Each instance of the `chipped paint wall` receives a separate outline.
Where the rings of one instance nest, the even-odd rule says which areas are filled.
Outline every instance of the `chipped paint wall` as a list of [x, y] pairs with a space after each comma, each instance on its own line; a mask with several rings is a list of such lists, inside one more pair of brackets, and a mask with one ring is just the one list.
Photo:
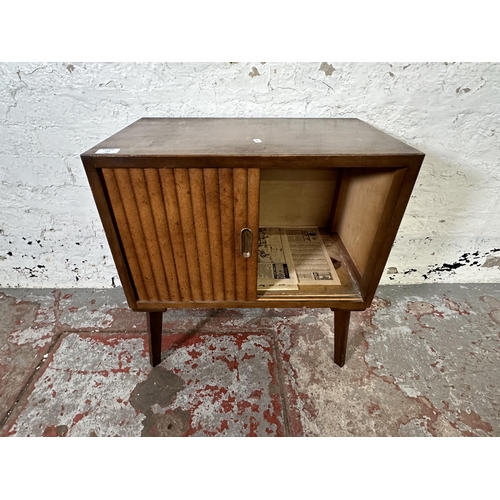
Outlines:
[[460, 282], [500, 282], [500, 130], [500, 64], [478, 63], [322, 63], [167, 63], [116, 64], [70, 63], [0, 63], [0, 287], [112, 287], [119, 282], [78, 154], [142, 116], [194, 116], [357, 117], [425, 152], [427, 156], [381, 283]]

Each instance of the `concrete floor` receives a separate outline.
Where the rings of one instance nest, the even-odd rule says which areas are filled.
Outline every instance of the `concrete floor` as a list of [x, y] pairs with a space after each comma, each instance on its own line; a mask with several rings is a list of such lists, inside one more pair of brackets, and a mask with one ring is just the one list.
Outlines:
[[9, 436], [500, 436], [500, 285], [455, 285], [381, 286], [370, 310], [352, 314], [346, 364], [342, 369], [333, 363], [333, 315], [329, 310], [257, 309], [225, 310], [174, 310], [164, 313], [163, 362], [153, 370], [148, 361], [145, 314], [128, 310], [121, 289], [97, 290], [78, 289], [66, 290], [0, 289], [0, 435]]

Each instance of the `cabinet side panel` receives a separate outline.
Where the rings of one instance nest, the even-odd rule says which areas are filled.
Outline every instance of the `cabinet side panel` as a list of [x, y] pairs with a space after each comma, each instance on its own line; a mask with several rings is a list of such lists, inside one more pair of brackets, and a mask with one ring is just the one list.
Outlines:
[[221, 212], [219, 186], [219, 174], [217, 169], [209, 168], [205, 168], [203, 172], [206, 201], [207, 216], [211, 263], [213, 284], [214, 300], [220, 301], [224, 300], [224, 276], [222, 250], [223, 243], [221, 229]]
[[[103, 170], [113, 206], [116, 201], [115, 216], [117, 221], [118, 229], [121, 235], [126, 256], [129, 263], [134, 281], [138, 287], [138, 294], [142, 286], [137, 284], [142, 280], [143, 286], [147, 299], [156, 301], [158, 296], [152, 270], [147, 251], [144, 244], [144, 237], [130, 180], [128, 169], [114, 169], [112, 170]], [[111, 194], [116, 186], [118, 196]], [[116, 185], [111, 181], [113, 175]]]
[[247, 259], [247, 300], [255, 300], [257, 295], [257, 262], [259, 226], [259, 204], [260, 182], [260, 169], [254, 168], [248, 170], [248, 204], [247, 211], [248, 215], [247, 226], [252, 232], [253, 236], [252, 242], [251, 257]]
[[179, 210], [178, 205], [173, 169], [167, 168], [159, 169], [159, 173], [168, 228], [175, 266], [175, 270], [181, 298], [184, 301], [192, 300], [192, 296], [187, 264]]
[[394, 171], [388, 171], [372, 170], [363, 168], [350, 172], [348, 176], [344, 177], [345, 186], [335, 214], [336, 229], [342, 241], [361, 277], [363, 278], [372, 253], [378, 251], [374, 247], [374, 243], [394, 177]]
[[236, 254], [235, 264], [236, 274], [236, 296], [237, 300], [245, 300], [247, 293], [247, 259], [241, 255], [240, 243], [241, 230], [247, 227], [248, 189], [247, 169], [239, 168], [233, 168], [233, 175], [234, 201], [234, 237], [236, 246], [235, 250]]
[[144, 242], [147, 252], [148, 259], [153, 273], [153, 277], [156, 287], [158, 297], [170, 297], [165, 278], [165, 273], [161, 256], [160, 245], [158, 240], [152, 211], [153, 209], [151, 196], [147, 188], [144, 169], [136, 168], [129, 168], [129, 174], [139, 216], [139, 220], [144, 237]]
[[236, 300], [236, 286], [235, 253], [234, 210], [233, 170], [229, 168], [222, 168], [218, 170], [221, 218], [222, 251], [224, 267], [223, 269], [224, 277], [224, 294], [225, 300]]
[[168, 225], [163, 197], [161, 188], [161, 184], [158, 169], [144, 169], [144, 173], [148, 192], [150, 199], [154, 225], [154, 230], [159, 247], [169, 294], [171, 300], [177, 301], [181, 299], [176, 269], [170, 236], [168, 230]]
[[371, 271], [369, 276], [366, 276], [367, 281], [364, 287], [366, 293], [364, 298], [368, 306], [372, 300], [381, 277], [402, 219], [413, 189], [423, 160], [423, 156], [413, 158], [410, 162], [407, 168], [398, 169], [395, 173], [393, 182], [384, 213], [382, 217], [383, 222], [376, 237], [376, 247], [380, 249], [373, 262], [369, 263]]
[[200, 270], [197, 247], [193, 208], [190, 193], [190, 187], [188, 169], [176, 168], [174, 172], [175, 185], [180, 216], [181, 226], [180, 230], [183, 237], [192, 296], [193, 300], [199, 301], [203, 300]]
[[200, 269], [200, 275], [203, 300], [213, 300], [213, 283], [208, 226], [207, 207], [202, 169], [189, 169], [189, 180], [196, 239], [197, 251]]

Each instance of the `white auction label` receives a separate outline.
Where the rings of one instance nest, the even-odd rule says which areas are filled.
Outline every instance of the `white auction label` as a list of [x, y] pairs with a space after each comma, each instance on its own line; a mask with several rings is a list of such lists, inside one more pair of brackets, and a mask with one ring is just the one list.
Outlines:
[[95, 152], [95, 154], [115, 154], [119, 152], [121, 150], [118, 148], [103, 148], [105, 149], [100, 149]]

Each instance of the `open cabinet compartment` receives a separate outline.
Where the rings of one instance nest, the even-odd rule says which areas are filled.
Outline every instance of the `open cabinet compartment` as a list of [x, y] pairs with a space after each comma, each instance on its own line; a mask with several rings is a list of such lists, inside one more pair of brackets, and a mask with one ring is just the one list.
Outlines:
[[376, 267], [397, 200], [396, 194], [401, 186], [403, 169], [351, 167], [337, 168], [280, 170], [276, 169], [262, 169], [260, 176], [260, 192], [259, 227], [301, 227], [314, 226], [319, 228], [330, 257], [337, 262], [336, 269], [341, 285], [300, 285], [298, 290], [277, 291], [273, 290], [259, 291], [258, 300], [277, 298], [284, 300], [310, 299], [363, 301], [370, 292], [370, 283], [375, 279]]

